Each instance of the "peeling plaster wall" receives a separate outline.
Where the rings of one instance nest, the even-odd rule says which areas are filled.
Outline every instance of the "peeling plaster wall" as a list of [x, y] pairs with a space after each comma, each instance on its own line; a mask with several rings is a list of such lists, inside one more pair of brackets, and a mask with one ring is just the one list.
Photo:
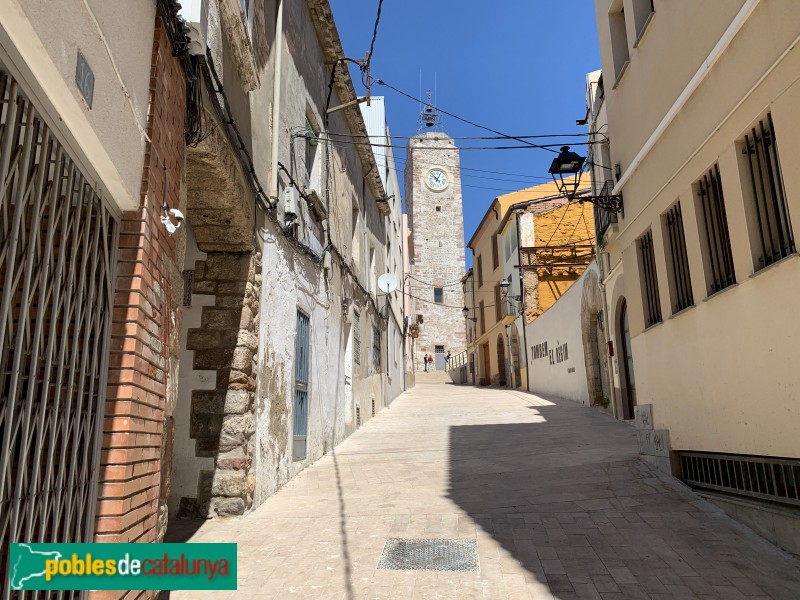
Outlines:
[[[344, 344], [340, 311], [330, 311], [322, 268], [290, 247], [277, 233], [272, 223], [266, 225], [264, 236], [264, 263], [262, 301], [263, 319], [260, 324], [260, 349], [263, 368], [259, 374], [260, 390], [256, 405], [256, 486], [254, 504], [258, 505], [304, 467], [319, 458], [345, 437], [345, 412], [339, 404], [342, 377], [340, 373]], [[307, 454], [304, 460], [292, 461], [295, 345], [295, 325], [298, 308], [309, 315], [311, 322], [311, 338]]]

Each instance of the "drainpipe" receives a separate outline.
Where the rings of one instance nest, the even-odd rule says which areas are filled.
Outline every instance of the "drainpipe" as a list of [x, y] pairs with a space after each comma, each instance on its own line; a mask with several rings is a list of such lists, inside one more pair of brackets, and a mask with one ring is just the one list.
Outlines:
[[279, 200], [278, 195], [278, 164], [280, 120], [281, 79], [282, 63], [283, 29], [283, 16], [284, 0], [278, 0], [274, 41], [275, 53], [273, 68], [274, 73], [272, 107], [272, 139], [270, 181], [269, 193], [271, 198], [276, 205]]
[[529, 382], [530, 372], [527, 353], [526, 318], [525, 292], [524, 287], [524, 269], [522, 268], [521, 253], [520, 212], [515, 212], [517, 231], [517, 242], [518, 246], [517, 250], [518, 254], [519, 276], [522, 312], [521, 318], [522, 318], [523, 341], [526, 371], [526, 389], [530, 391]]

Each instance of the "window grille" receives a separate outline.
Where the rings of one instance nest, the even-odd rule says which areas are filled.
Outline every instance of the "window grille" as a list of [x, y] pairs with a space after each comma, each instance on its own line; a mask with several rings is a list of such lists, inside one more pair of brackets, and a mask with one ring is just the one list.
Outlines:
[[784, 185], [777, 148], [772, 116], [768, 114], [765, 120], [759, 122], [757, 127], [753, 127], [750, 134], [745, 136], [745, 146], [743, 152], [748, 157], [748, 169], [753, 192], [752, 201], [754, 205], [757, 221], [760, 246], [760, 256], [755, 270], [759, 270], [795, 252], [796, 248], [789, 216]]
[[380, 332], [376, 327], [373, 330], [372, 342], [373, 360], [373, 367], [376, 372], [381, 372], [381, 336]]
[[353, 321], [353, 360], [356, 365], [360, 365], [361, 349], [360, 315], [358, 312], [354, 312]]
[[715, 165], [699, 181], [697, 185], [702, 208], [707, 256], [710, 268], [709, 290], [711, 294], [715, 293], [736, 283], [730, 238], [720, 175], [719, 166]]
[[685, 234], [680, 203], [676, 203], [666, 214], [666, 222], [671, 259], [670, 266], [672, 274], [673, 288], [673, 314], [690, 307], [694, 304], [686, 245]]
[[750, 497], [800, 507], [800, 461], [794, 459], [696, 452], [679, 452], [683, 479], [690, 485], [696, 488], [712, 490], [741, 496]]
[[[84, 543], [93, 541], [95, 505], [103, 429], [116, 275], [119, 222], [94, 186], [94, 177], [87, 176], [12, 78], [0, 64], [0, 215], [0, 451], [0, 582], [3, 598], [56, 597], [56, 593], [11, 594], [8, 544], [24, 542]], [[79, 598], [79, 592], [57, 592], [57, 598]]]
[[439, 304], [443, 303], [443, 288], [439, 287], [435, 287], [437, 288], [434, 288], [434, 302]]
[[298, 309], [296, 319], [295, 374], [294, 421], [293, 438], [293, 460], [306, 458], [309, 393], [310, 351], [310, 317]]
[[639, 239], [638, 243], [640, 258], [640, 262], [642, 269], [642, 284], [644, 287], [644, 296], [645, 322], [647, 327], [652, 326], [662, 321], [658, 284], [655, 261], [654, 249], [652, 237], [652, 232], [649, 231]]

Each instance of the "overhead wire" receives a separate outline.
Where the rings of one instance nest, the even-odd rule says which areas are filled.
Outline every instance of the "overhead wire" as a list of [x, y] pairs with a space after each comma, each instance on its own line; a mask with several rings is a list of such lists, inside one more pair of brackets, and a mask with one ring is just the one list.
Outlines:
[[[381, 16], [383, 0], [379, 0], [378, 5], [376, 18], [374, 26], [372, 40], [371, 40], [369, 52], [367, 56], [367, 64], [369, 67], [374, 52], [374, 48], [377, 36], [378, 28]], [[368, 67], [366, 70], [369, 71]]]
[[[561, 152], [547, 145], [540, 145], [517, 136], [512, 136], [484, 125], [475, 122], [445, 110], [440, 107], [434, 106], [429, 104], [434, 110], [477, 128], [479, 128], [501, 136], [508, 136], [508, 138], [522, 142], [527, 145], [557, 154]], [[421, 99], [405, 92], [387, 83], [381, 79], [376, 79], [376, 83], [385, 87], [401, 95], [418, 103], [424, 103]], [[587, 160], [586, 165], [595, 166], [609, 170], [610, 168]], [[594, 142], [586, 142], [590, 147]], [[607, 143], [608, 139], [607, 136], [603, 143]]]
[[[433, 141], [437, 141], [452, 140], [456, 141], [463, 140], [512, 140], [535, 139], [542, 139], [576, 137], [584, 138], [596, 135], [601, 135], [605, 138], [603, 133], [588, 133], [541, 134], [535, 135], [524, 135], [514, 136], [510, 135], [488, 136], [451, 136], [444, 134], [442, 138], [427, 138]], [[388, 139], [399, 139], [408, 140], [413, 139], [418, 136], [384, 135], [376, 136], [368, 134], [333, 133], [333, 134], [342, 137], [369, 139], [376, 137]]]
[[[562, 143], [552, 143], [554, 144], [518, 145], [492, 146], [461, 146], [457, 148], [440, 146], [416, 146], [415, 149], [424, 150], [452, 151], [456, 149], [460, 151], [511, 150], [522, 150], [539, 149], [552, 150], [557, 153], [553, 148], [560, 148], [565, 145]], [[368, 141], [355, 141], [351, 139], [347, 140], [339, 140], [338, 143], [345, 143], [357, 146], [367, 146], [383, 148], [401, 149], [405, 149], [406, 145], [392, 144], [384, 144]], [[591, 145], [599, 142], [590, 142], [572, 142], [572, 146], [579, 145]], [[331, 133], [331, 135], [336, 135], [336, 133]], [[518, 139], [512, 137], [511, 139]]]
[[[482, 186], [466, 183], [460, 183], [461, 187], [490, 190], [504, 192], [508, 193], [522, 191], [530, 187], [534, 187], [552, 182], [552, 179], [543, 177], [538, 178], [544, 181], [533, 181], [529, 182], [520, 180], [515, 180], [500, 178], [491, 178], [474, 175], [462, 174], [462, 177], [467, 177], [512, 183], [530, 184], [521, 189], [518, 187], [512, 188], [492, 187]], [[387, 168], [391, 169], [400, 176], [400, 170], [395, 166], [387, 164]], [[390, 155], [375, 153], [375, 156], [381, 158], [389, 158]], [[396, 162], [406, 162], [409, 160], [398, 157], [394, 157]], [[337, 141], [330, 141], [334, 145], [339, 145], [343, 142]], [[483, 170], [473, 169], [469, 170], [484, 172], [493, 172]], [[465, 167], [461, 167], [460, 171], [467, 170]], [[535, 176], [527, 176], [521, 175], [524, 177], [537, 177]]]

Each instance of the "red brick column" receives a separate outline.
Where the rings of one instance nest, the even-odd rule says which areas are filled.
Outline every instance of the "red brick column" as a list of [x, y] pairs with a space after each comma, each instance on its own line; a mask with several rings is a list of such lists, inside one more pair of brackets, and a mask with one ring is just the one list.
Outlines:
[[170, 390], [177, 363], [180, 317], [179, 300], [182, 293], [178, 266], [182, 261], [175, 243], [180, 234], [169, 236], [160, 220], [162, 194], [166, 183], [168, 206], [179, 207], [184, 163], [185, 76], [180, 63], [172, 55], [172, 48], [161, 21], [157, 17], [153, 45], [148, 133], [153, 144], [147, 143], [143, 172], [140, 209], [124, 215], [121, 229], [117, 285], [113, 315], [111, 350], [98, 495], [96, 540], [102, 542], [156, 542], [163, 533], [169, 470], [172, 426], [170, 403], [175, 404]]

